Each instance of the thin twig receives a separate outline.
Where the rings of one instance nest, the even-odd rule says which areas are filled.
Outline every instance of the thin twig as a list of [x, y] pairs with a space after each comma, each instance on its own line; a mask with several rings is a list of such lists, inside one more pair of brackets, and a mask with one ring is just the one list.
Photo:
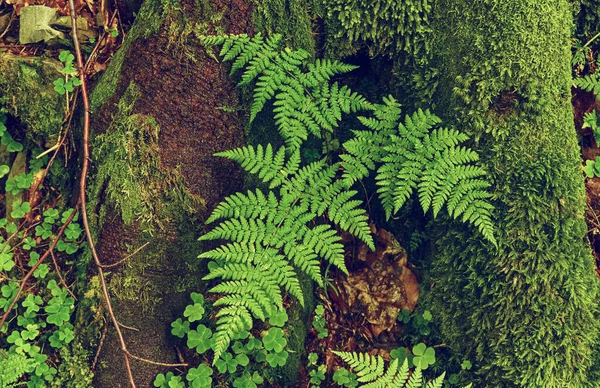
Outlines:
[[92, 373], [95, 369], [103, 344], [106, 337], [108, 326], [108, 321], [105, 321], [105, 324], [103, 330], [95, 356], [93, 362], [91, 366]]
[[74, 43], [77, 63], [81, 82], [80, 88], [84, 107], [83, 140], [83, 158], [81, 175], [80, 180], [80, 199], [82, 220], [87, 240], [95, 263], [97, 267], [98, 272], [102, 289], [103, 297], [107, 310], [115, 328], [123, 353], [127, 373], [129, 382], [132, 388], [136, 388], [130, 364], [129, 355], [124, 338], [114, 312], [109, 294], [103, 269], [92, 236], [87, 214], [86, 197], [86, 184], [90, 158], [89, 144], [90, 126], [90, 110], [86, 76], [84, 66], [83, 59], [77, 34], [76, 19], [76, 14], [73, 0], [69, 0], [70, 9], [72, 24], [72, 38]]
[[115, 267], [125, 262], [133, 256], [139, 252], [148, 245], [151, 242], [147, 242], [137, 249], [132, 253], [123, 259], [115, 263], [109, 264], [102, 264], [102, 268], [106, 269]]
[[2, 39], [7, 33], [9, 31], [16, 14], [16, 11], [13, 7], [13, 11], [12, 13], [9, 21], [7, 26], [4, 31], [0, 34], [0, 39]]
[[140, 330], [134, 327], [125, 325], [123, 324], [119, 321], [116, 322], [120, 325], [118, 326], [120, 326], [126, 329], [133, 331], [139, 332]]
[[140, 357], [127, 352], [127, 355], [132, 358], [141, 361], [151, 364], [156, 365], [168, 367], [178, 367], [180, 366], [185, 367], [189, 365], [186, 363], [167, 363], [157, 362]]
[[60, 268], [53, 252], [51, 252], [51, 256], [56, 270], [58, 276], [61, 283], [66, 289], [70, 295], [75, 299], [73, 300], [77, 300], [77, 298], [67, 285], [64, 279], [61, 274]]

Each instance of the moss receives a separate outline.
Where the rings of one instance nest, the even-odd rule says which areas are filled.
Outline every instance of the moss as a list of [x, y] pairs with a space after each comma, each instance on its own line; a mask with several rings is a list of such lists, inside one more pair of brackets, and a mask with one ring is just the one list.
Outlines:
[[[98, 166], [90, 201], [90, 208], [104, 196], [119, 213], [125, 224], [130, 224], [136, 220], [141, 226], [150, 232], [157, 227], [164, 228], [164, 220], [169, 218], [164, 204], [175, 201], [190, 214], [195, 213], [202, 202], [197, 196], [193, 196], [186, 188], [178, 171], [174, 169], [166, 169], [161, 164], [159, 153], [159, 128], [154, 118], [139, 114], [131, 114], [134, 105], [139, 96], [136, 86], [132, 81], [117, 105], [117, 113], [107, 133], [97, 136], [92, 147], [94, 159], [101, 161]], [[100, 214], [99, 225], [105, 215], [105, 208]]]
[[79, 342], [72, 342], [70, 345], [64, 346], [60, 349], [60, 355], [62, 360], [58, 367], [57, 373], [49, 386], [57, 388], [63, 387], [76, 388], [87, 388], [92, 386], [92, 382], [93, 374], [90, 370], [88, 365], [89, 355], [87, 351], [83, 348]]
[[362, 48], [367, 48], [371, 56], [384, 55], [396, 55], [402, 52], [415, 57], [421, 57], [427, 54], [429, 50], [429, 17], [432, 6], [432, 0], [414, 0], [401, 2], [392, 0], [354, 0], [350, 2], [343, 0], [320, 0], [323, 9], [327, 11], [323, 16], [325, 20], [325, 35], [324, 50], [326, 56], [336, 58], [350, 55], [355, 53]]
[[152, 1], [144, 1], [134, 24], [128, 33], [121, 47], [112, 58], [107, 69], [103, 74], [99, 82], [90, 95], [90, 110], [94, 112], [107, 102], [110, 98], [114, 96], [120, 81], [120, 77], [123, 63], [131, 45], [139, 39], [144, 39], [157, 32], [163, 23], [165, 15], [160, 11], [161, 4], [160, 0], [154, 0]]
[[270, 35], [275, 33], [282, 34], [288, 46], [295, 49], [303, 49], [314, 55], [316, 51], [312, 28], [312, 8], [315, 2], [314, 0], [307, 1], [299, 0], [265, 0], [260, 2], [254, 13], [254, 23], [257, 30], [265, 34]]
[[594, 261], [585, 240], [586, 228], [584, 220], [585, 194], [576, 135], [570, 103], [571, 83], [569, 41], [571, 14], [567, 1], [525, 0], [471, 2], [450, 0], [440, 2], [436, 8], [434, 53], [436, 66], [444, 69], [435, 99], [447, 123], [452, 123], [476, 137], [482, 161], [488, 170], [497, 209], [496, 213], [498, 249], [487, 244], [470, 229], [460, 225], [446, 223], [437, 231], [431, 282], [436, 284], [431, 293], [432, 310], [439, 313], [444, 340], [458, 357], [470, 359], [476, 367], [477, 386], [569, 387], [598, 386], [587, 374], [592, 362], [592, 347], [598, 340], [599, 331], [597, 302], [598, 284], [594, 271]]
[[62, 77], [60, 73], [61, 66], [59, 62], [38, 57], [28, 58], [0, 52], [0, 99], [7, 109], [9, 114], [18, 118], [27, 128], [27, 140], [41, 145], [46, 141], [50, 142], [52, 138], [56, 138], [61, 128], [64, 114], [65, 98], [53, 90], [53, 80]]

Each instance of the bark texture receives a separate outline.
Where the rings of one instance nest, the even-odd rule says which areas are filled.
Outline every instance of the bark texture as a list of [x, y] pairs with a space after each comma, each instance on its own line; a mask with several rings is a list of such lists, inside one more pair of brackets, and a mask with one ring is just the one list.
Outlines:
[[[196, 241], [209, 210], [227, 194], [239, 188], [242, 176], [233, 164], [212, 156], [216, 152], [240, 146], [244, 138], [241, 114], [236, 110], [218, 108], [238, 106], [238, 97], [224, 67], [208, 55], [194, 37], [194, 33], [226, 32], [242, 33], [251, 31], [251, 6], [245, 1], [165, 2], [145, 0], [124, 44], [95, 88], [91, 97], [96, 171], [89, 186], [96, 225], [99, 253], [106, 264], [117, 262], [146, 242], [150, 242], [148, 246], [111, 273], [109, 283], [118, 318], [123, 324], [135, 327], [140, 331], [124, 330], [128, 348], [134, 354], [157, 361], [178, 362], [175, 346], [184, 344], [175, 342], [170, 334], [170, 323], [181, 315], [191, 291], [202, 292], [200, 281], [202, 274], [197, 256], [203, 247]], [[94, 384], [98, 387], [128, 387], [118, 342], [113, 329], [109, 329], [100, 357]], [[166, 369], [133, 360], [132, 366], [138, 387], [150, 386], [156, 374]]]

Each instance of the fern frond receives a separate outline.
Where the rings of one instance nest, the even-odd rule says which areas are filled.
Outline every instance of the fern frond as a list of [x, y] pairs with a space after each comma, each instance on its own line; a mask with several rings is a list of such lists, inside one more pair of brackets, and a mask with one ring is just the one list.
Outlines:
[[231, 306], [227, 306], [219, 310], [216, 315], [217, 319], [217, 329], [213, 337], [212, 348], [214, 352], [213, 365], [229, 346], [234, 335], [249, 330], [252, 326], [252, 316], [246, 307], [242, 305], [233, 305]]
[[589, 92], [593, 92], [597, 98], [600, 97], [600, 80], [597, 73], [595, 73], [579, 78], [574, 78], [574, 82], [576, 86]]
[[265, 182], [273, 180], [282, 169], [284, 165], [285, 155], [285, 147], [281, 147], [274, 156], [272, 147], [270, 143], [264, 148], [260, 144], [255, 147], [251, 145], [238, 148], [214, 154], [215, 156], [224, 157], [237, 162], [247, 171], [251, 173], [256, 174]]
[[278, 205], [278, 201], [273, 192], [269, 192], [266, 197], [261, 190], [256, 189], [255, 193], [248, 191], [247, 196], [239, 192], [228, 197], [215, 208], [206, 222], [208, 225], [216, 220], [224, 218], [255, 218], [264, 219], [270, 213], [276, 211]]
[[[357, 382], [366, 383], [360, 386], [363, 388], [422, 388], [424, 384], [421, 368], [417, 368], [410, 374], [408, 363], [408, 358], [405, 358], [401, 367], [399, 367], [399, 360], [395, 359], [391, 361], [386, 370], [382, 356], [374, 356], [364, 353], [332, 351], [351, 367], [358, 377]], [[444, 382], [445, 372], [435, 379], [427, 383], [426, 388], [441, 388]]]

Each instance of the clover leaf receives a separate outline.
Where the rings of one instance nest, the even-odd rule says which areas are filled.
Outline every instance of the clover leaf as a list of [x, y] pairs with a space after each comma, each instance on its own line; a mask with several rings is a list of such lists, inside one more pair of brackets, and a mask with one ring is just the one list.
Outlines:
[[1, 178], [7, 175], [10, 171], [10, 167], [7, 165], [0, 165], [0, 178]]
[[201, 354], [205, 352], [211, 348], [211, 343], [212, 331], [203, 325], [199, 325], [196, 330], [190, 330], [187, 334], [187, 346], [190, 348], [196, 348], [197, 353]]
[[237, 359], [234, 359], [232, 354], [226, 352], [214, 363], [220, 373], [224, 373], [228, 371], [231, 373], [235, 373], [237, 369], [238, 363]]
[[13, 204], [13, 210], [11, 213], [11, 217], [17, 219], [25, 217], [25, 215], [31, 211], [31, 207], [29, 202], [25, 202], [21, 203], [17, 203]]
[[183, 315], [188, 318], [189, 321], [192, 322], [197, 321], [202, 319], [205, 310], [204, 309], [203, 305], [200, 303], [195, 303], [192, 305], [188, 305], [185, 310]]
[[273, 326], [279, 327], [283, 327], [284, 325], [288, 320], [288, 316], [286, 312], [284, 311], [278, 311], [273, 314], [269, 319], [269, 323]]
[[49, 264], [47, 264], [43, 263], [45, 264], [40, 264], [38, 268], [34, 271], [33, 276], [37, 279], [44, 279], [49, 272]]
[[340, 368], [334, 372], [333, 379], [339, 385], [347, 387], [355, 387], [358, 385], [357, 376], [353, 373], [344, 368]]
[[286, 351], [280, 351], [282, 352], [269, 353], [267, 356], [267, 361], [271, 367], [283, 366], [286, 364], [288, 357], [288, 352]]
[[178, 318], [178, 319], [172, 322], [171, 326], [172, 328], [171, 333], [176, 336], [180, 338], [184, 338], [186, 334], [190, 331], [190, 322], [186, 320], [184, 321], [180, 318]]
[[266, 349], [270, 351], [273, 350], [277, 353], [281, 352], [286, 347], [287, 341], [284, 337], [284, 333], [282, 329], [278, 328], [271, 328], [268, 332], [263, 339], [263, 343]]
[[397, 320], [405, 324], [409, 322], [411, 317], [410, 314], [410, 310], [406, 309], [404, 309], [400, 311]]
[[408, 351], [405, 347], [401, 347], [395, 349], [390, 352], [390, 356], [394, 359], [398, 359], [401, 364], [408, 355]]
[[470, 370], [472, 367], [472, 363], [468, 360], [464, 360], [461, 364], [461, 369], [464, 370]]
[[191, 368], [188, 372], [186, 376], [186, 380], [190, 382], [190, 387], [195, 388], [210, 388], [212, 385], [212, 377], [213, 371], [210, 367], [205, 364], [201, 364], [196, 368]]
[[435, 357], [435, 351], [432, 347], [427, 347], [424, 343], [420, 343], [414, 347], [413, 346], [412, 352], [414, 356], [413, 360], [413, 364], [418, 367], [424, 370], [428, 368], [428, 366], [434, 364], [436, 360]]

